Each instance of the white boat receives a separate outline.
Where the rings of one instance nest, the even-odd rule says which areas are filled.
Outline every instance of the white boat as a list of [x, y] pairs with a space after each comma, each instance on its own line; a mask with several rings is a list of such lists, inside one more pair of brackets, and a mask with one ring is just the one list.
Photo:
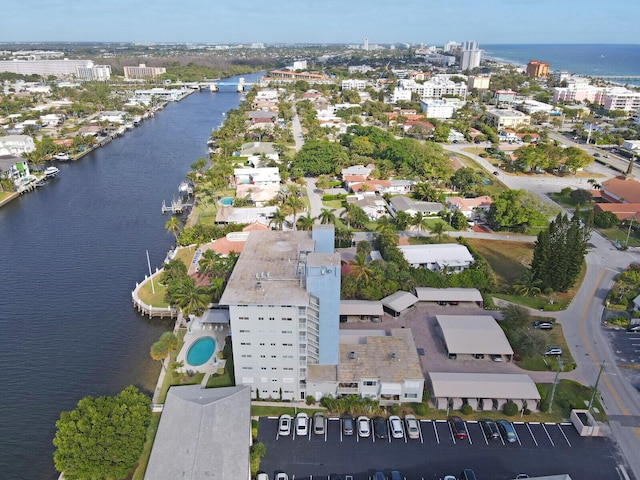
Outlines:
[[35, 183], [36, 187], [40, 187], [45, 186], [47, 182], [46, 183], [46, 178], [42, 178]]
[[66, 161], [70, 160], [70, 155], [69, 157], [68, 153], [59, 153], [53, 156], [54, 161], [55, 160], [60, 161]]
[[57, 167], [50, 166], [52, 167], [47, 167], [44, 171], [45, 178], [52, 178], [56, 176], [60, 171]]

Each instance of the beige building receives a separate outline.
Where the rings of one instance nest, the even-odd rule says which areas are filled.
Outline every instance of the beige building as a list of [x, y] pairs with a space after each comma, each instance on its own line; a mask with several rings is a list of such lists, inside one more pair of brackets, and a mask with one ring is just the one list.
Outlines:
[[496, 128], [512, 128], [517, 129], [521, 127], [530, 125], [531, 121], [531, 117], [519, 111], [510, 108], [508, 109], [489, 109], [484, 113], [488, 121]]
[[150, 78], [154, 78], [162, 74], [166, 73], [166, 68], [162, 67], [148, 67], [144, 64], [140, 64], [137, 66], [124, 66], [124, 73], [125, 79]]

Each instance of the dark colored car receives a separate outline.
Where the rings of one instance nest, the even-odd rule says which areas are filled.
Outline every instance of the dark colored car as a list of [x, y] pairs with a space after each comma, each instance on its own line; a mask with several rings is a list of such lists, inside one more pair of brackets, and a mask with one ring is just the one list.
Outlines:
[[354, 434], [354, 420], [352, 416], [346, 414], [341, 417], [342, 431], [343, 435], [349, 436]]
[[466, 439], [468, 435], [467, 432], [466, 427], [462, 419], [458, 416], [449, 416], [449, 423], [453, 434], [455, 438], [462, 439]]
[[508, 442], [512, 443], [517, 441], [517, 436], [515, 431], [512, 425], [509, 421], [505, 420], [499, 420], [496, 422], [499, 428], [503, 438]]
[[500, 435], [497, 424], [493, 420], [489, 419], [483, 419], [479, 421], [484, 433], [488, 439], [499, 439]]
[[640, 332], [640, 323], [636, 323], [638, 324], [631, 324], [627, 327], [627, 331], [630, 332]]
[[378, 416], [373, 419], [374, 430], [376, 438], [383, 439], [388, 438], [388, 428], [386, 419], [382, 417]]

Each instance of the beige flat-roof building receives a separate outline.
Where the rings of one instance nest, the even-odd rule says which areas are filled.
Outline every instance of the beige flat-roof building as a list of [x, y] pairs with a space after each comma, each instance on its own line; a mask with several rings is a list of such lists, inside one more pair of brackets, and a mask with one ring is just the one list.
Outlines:
[[505, 359], [511, 361], [514, 353], [503, 331], [492, 316], [482, 315], [436, 315], [440, 333], [442, 335], [449, 359], [470, 360], [492, 359], [496, 361]]
[[433, 402], [436, 409], [443, 410], [458, 410], [465, 404], [470, 405], [474, 410], [485, 411], [501, 411], [508, 401], [514, 402], [520, 408], [527, 408], [536, 412], [539, 408], [540, 395], [535, 384], [527, 374], [459, 373], [429, 372], [428, 377]]

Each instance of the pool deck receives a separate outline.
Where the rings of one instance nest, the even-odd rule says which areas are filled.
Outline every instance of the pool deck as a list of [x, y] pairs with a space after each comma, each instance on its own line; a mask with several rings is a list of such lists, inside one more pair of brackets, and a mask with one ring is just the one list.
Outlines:
[[[188, 324], [187, 331], [184, 337], [184, 344], [176, 358], [176, 362], [183, 362], [184, 366], [178, 370], [184, 373], [190, 370], [196, 372], [204, 373], [206, 380], [210, 374], [217, 373], [219, 368], [224, 368], [226, 361], [219, 358], [218, 353], [221, 352], [225, 344], [225, 338], [230, 333], [228, 325], [220, 324], [201, 324], [199, 318], [195, 318]], [[208, 361], [201, 365], [197, 366], [190, 365], [187, 361], [187, 354], [191, 346], [199, 339], [205, 337], [209, 337], [215, 339], [215, 349], [213, 355]]]

